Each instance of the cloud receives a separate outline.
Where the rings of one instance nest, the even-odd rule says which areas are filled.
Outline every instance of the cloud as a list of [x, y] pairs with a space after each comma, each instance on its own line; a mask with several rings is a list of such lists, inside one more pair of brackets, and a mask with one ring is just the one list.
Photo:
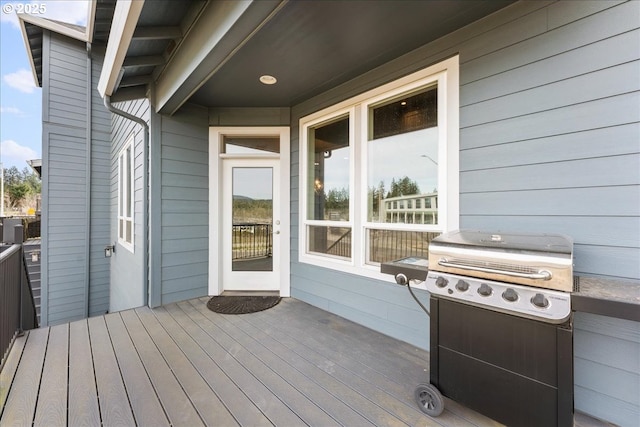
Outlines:
[[3, 76], [3, 80], [11, 87], [20, 91], [27, 94], [33, 93], [36, 88], [33, 75], [29, 70], [25, 69], [21, 69], [16, 72], [7, 74]]
[[[16, 12], [27, 12], [31, 9], [32, 15], [82, 26], [86, 26], [88, 17], [89, 6], [89, 0], [59, 0], [46, 2], [42, 1], [32, 0], [33, 1], [13, 2], [8, 2], [2, 1], [3, 11], [0, 15], [1, 23], [11, 23], [14, 28], [19, 30], [19, 23]], [[39, 7], [29, 8], [25, 6], [31, 4]], [[12, 12], [6, 13], [9, 9]], [[45, 6], [44, 11], [42, 6]]]
[[[11, 2], [2, 2], [3, 10], [0, 14], [0, 20], [1, 24], [10, 23], [14, 28], [19, 30], [19, 22], [17, 16], [15, 12], [15, 7], [10, 6], [6, 6], [6, 4], [15, 5]], [[7, 13], [3, 7], [9, 7], [11, 11]]]
[[1, 107], [0, 105], [0, 114], [11, 114], [19, 116], [24, 116], [25, 114], [23, 111], [18, 108], [14, 107]]
[[[88, 1], [70, 0], [58, 0], [56, 1], [50, 1], [46, 2], [46, 12], [43, 17], [86, 27], [88, 15]], [[31, 3], [44, 4], [40, 1], [34, 1]]]
[[5, 140], [1, 142], [1, 152], [2, 160], [6, 167], [13, 165], [26, 165], [26, 161], [40, 158], [40, 156], [37, 152], [30, 148], [22, 145], [12, 140]]

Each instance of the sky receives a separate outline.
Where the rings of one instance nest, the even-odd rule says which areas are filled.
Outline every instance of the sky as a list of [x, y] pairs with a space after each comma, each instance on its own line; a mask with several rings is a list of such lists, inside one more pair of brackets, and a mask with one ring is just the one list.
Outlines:
[[15, 12], [20, 11], [30, 11], [38, 16], [85, 26], [87, 21], [88, 3], [84, 0], [7, 1], [0, 0], [0, 161], [6, 169], [15, 166], [20, 170], [28, 166], [26, 160], [40, 159], [42, 154], [42, 90], [36, 86], [26, 49]]

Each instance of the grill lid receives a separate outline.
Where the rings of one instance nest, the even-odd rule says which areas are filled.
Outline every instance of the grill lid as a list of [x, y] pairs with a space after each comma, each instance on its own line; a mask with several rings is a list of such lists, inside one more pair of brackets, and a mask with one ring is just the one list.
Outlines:
[[458, 230], [443, 234], [432, 240], [429, 246], [429, 270], [469, 276], [569, 292], [574, 290], [573, 277], [573, 243], [570, 237], [557, 234], [509, 233], [496, 233], [472, 230]]
[[526, 251], [544, 253], [551, 253], [571, 255], [573, 250], [573, 244], [572, 239], [567, 236], [555, 234], [511, 233], [492, 233], [483, 231], [471, 230], [458, 230], [447, 233], [445, 233], [433, 239], [433, 243], [464, 248], [475, 248], [488, 250], [507, 251], [511, 252], [516, 251]]

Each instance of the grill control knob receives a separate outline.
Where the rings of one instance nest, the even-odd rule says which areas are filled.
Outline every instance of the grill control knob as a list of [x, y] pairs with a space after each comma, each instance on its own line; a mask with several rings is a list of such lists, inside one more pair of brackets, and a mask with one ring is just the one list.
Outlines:
[[435, 283], [437, 287], [442, 288], [446, 287], [448, 283], [448, 280], [441, 276], [437, 278]]
[[486, 297], [491, 295], [493, 290], [492, 289], [490, 286], [485, 283], [482, 283], [478, 289], [477, 291], [481, 296]]
[[505, 300], [510, 302], [514, 302], [518, 300], [518, 295], [516, 291], [512, 288], [508, 288], [503, 292], [502, 296]]
[[467, 291], [469, 288], [469, 283], [463, 280], [458, 280], [458, 281], [455, 287], [458, 291], [463, 292]]
[[533, 298], [532, 296], [531, 303], [535, 306], [541, 308], [545, 308], [549, 306], [549, 301], [543, 294], [539, 293], [536, 293]]
[[400, 285], [407, 285], [409, 282], [409, 280], [406, 275], [402, 273], [399, 273], [395, 275], [395, 277], [396, 283]]

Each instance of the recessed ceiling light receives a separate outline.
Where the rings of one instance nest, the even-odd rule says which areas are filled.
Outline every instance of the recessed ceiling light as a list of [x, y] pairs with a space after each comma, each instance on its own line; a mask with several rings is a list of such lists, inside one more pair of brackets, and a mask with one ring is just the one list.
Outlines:
[[402, 105], [400, 106], [406, 106], [407, 104], [407, 102], [406, 101], [402, 101], [400, 104]]
[[272, 85], [276, 83], [278, 81], [277, 80], [274, 76], [268, 75], [262, 75], [259, 79], [261, 83], [268, 85]]

